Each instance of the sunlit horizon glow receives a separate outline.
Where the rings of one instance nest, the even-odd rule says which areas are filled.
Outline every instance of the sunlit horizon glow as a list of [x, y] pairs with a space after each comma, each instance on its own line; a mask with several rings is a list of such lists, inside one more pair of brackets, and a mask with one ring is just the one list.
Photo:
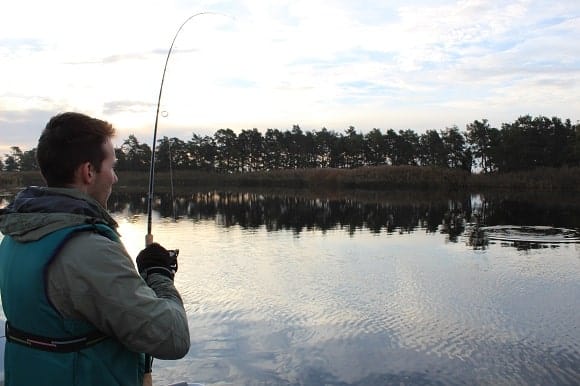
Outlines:
[[363, 133], [373, 128], [388, 129], [439, 130], [456, 125], [462, 130], [468, 123], [486, 118], [495, 127], [524, 115], [558, 117], [576, 122], [580, 116], [580, 3], [574, 0], [556, 2], [523, 0], [495, 3], [478, 0], [405, 2], [341, 1], [280, 1], [273, 4], [258, 0], [185, 2], [137, 1], [85, 3], [63, 0], [48, 2], [36, 0], [5, 3], [0, 18], [0, 56], [3, 66], [0, 75], [0, 155], [13, 145], [28, 149], [34, 147], [40, 131], [51, 116], [62, 111], [80, 111], [112, 122], [118, 131], [117, 143], [133, 133], [143, 142], [151, 142], [160, 83], [167, 52], [176, 30], [188, 17], [199, 12], [215, 12], [193, 18], [182, 28], [169, 61], [160, 108], [169, 114], [159, 120], [160, 134], [188, 140], [193, 134], [211, 135], [220, 129], [289, 129], [296, 124], [309, 131], [325, 128], [341, 132], [352, 125]]

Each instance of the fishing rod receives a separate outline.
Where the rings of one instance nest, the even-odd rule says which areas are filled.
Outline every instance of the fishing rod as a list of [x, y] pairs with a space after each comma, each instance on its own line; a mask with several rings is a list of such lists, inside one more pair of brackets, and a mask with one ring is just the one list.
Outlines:
[[[167, 67], [176, 40], [180, 32], [187, 23], [194, 18], [199, 16], [212, 14], [217, 15], [223, 15], [215, 12], [199, 12], [188, 17], [180, 26], [174, 36], [167, 54], [164, 67], [159, 90], [156, 112], [153, 136], [150, 169], [149, 179], [148, 198], [147, 223], [147, 233], [145, 237], [145, 244], [149, 245], [153, 243], [152, 226], [152, 214], [154, 187], [155, 150], [156, 148], [158, 124], [159, 119], [160, 105]], [[146, 372], [143, 385], [152, 385], [152, 380], [151, 373], [153, 362], [153, 357], [146, 353], [145, 360]], [[179, 250], [168, 251], [176, 255], [178, 254]], [[172, 185], [172, 191], [173, 189], [173, 181], [171, 181]], [[170, 147], [168, 152], [171, 152]]]
[[174, 36], [167, 54], [164, 67], [159, 90], [156, 112], [153, 136], [151, 158], [149, 179], [148, 198], [147, 221], [146, 245], [153, 243], [152, 226], [152, 209], [153, 205], [154, 183], [155, 152], [156, 146], [158, 125], [161, 99], [166, 72], [169, 60], [176, 40], [180, 32], [187, 23], [194, 18], [203, 15], [217, 15], [228, 16], [223, 14], [214, 12], [206, 12], [197, 13], [190, 16], [183, 22], [177, 31]]

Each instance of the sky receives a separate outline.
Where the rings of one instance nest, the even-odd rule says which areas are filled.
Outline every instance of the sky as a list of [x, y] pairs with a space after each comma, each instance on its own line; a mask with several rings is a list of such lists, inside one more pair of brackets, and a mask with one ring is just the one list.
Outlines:
[[387, 129], [440, 130], [456, 125], [461, 130], [475, 120], [487, 119], [494, 128], [528, 114], [580, 121], [580, 0], [513, 1], [453, 0], [409, 1], [323, 0], [99, 0], [21, 0], [0, 2], [0, 156], [16, 145], [25, 150], [35, 147], [40, 132], [50, 117], [63, 111], [77, 111], [109, 121], [117, 128], [117, 146], [132, 133], [142, 142], [151, 143], [162, 76], [170, 44], [176, 38], [168, 62], [161, 96], [158, 135], [190, 140], [193, 134], [212, 135], [219, 129], [230, 128], [236, 132], [256, 128], [264, 133], [269, 127], [287, 131], [297, 124], [306, 132], [326, 128], [339, 133], [351, 126], [364, 133], [374, 128]]

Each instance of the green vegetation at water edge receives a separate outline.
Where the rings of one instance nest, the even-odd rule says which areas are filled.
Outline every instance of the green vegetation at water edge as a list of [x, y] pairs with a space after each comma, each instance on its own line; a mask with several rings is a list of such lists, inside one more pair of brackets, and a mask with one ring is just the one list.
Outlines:
[[[320, 190], [326, 189], [395, 190], [401, 189], [424, 190], [475, 191], [495, 189], [545, 191], [580, 191], [580, 167], [568, 168], [538, 168], [532, 171], [505, 173], [471, 174], [466, 171], [437, 167], [397, 166], [378, 166], [350, 169], [322, 168], [279, 170], [264, 172], [230, 173], [226, 174], [185, 170], [176, 170], [172, 172], [157, 172], [155, 177], [156, 191], [168, 191], [172, 185], [176, 191], [189, 191], [193, 189], [248, 188], [278, 188]], [[29, 185], [43, 185], [42, 179], [37, 171], [31, 172], [0, 172], [0, 188], [11, 189]], [[149, 174], [145, 172], [132, 172], [118, 171], [119, 183], [115, 186], [115, 190], [126, 190], [130, 191], [147, 190]]]

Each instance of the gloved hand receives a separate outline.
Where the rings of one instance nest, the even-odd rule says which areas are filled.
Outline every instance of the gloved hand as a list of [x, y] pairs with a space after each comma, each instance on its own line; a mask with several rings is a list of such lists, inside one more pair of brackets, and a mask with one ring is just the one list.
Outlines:
[[157, 243], [153, 243], [149, 245], [139, 253], [136, 259], [138, 271], [144, 277], [152, 273], [158, 273], [167, 276], [173, 280], [175, 272], [177, 272], [178, 267], [177, 260], [178, 250], [173, 250], [169, 251]]

